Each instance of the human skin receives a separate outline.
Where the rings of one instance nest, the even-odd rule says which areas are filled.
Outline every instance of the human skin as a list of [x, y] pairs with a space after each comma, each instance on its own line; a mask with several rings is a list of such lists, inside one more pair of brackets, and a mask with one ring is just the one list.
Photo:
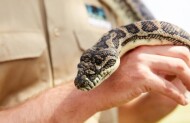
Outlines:
[[[121, 105], [119, 114], [125, 117], [125, 111], [130, 109], [128, 106], [121, 106], [125, 104], [143, 93], [147, 92], [152, 93], [156, 93], [156, 96], [151, 96], [158, 101], [153, 102], [151, 98], [142, 98], [138, 101], [132, 105], [132, 108], [139, 107], [142, 101], [149, 102], [149, 104], [159, 103], [161, 108], [171, 103], [171, 107], [168, 111], [164, 111], [158, 116], [154, 116], [156, 120], [151, 119], [152, 122], [156, 121], [171, 111], [174, 107], [176, 106], [172, 105], [171, 99], [177, 103], [183, 105], [187, 105], [188, 103], [185, 97], [184, 93], [186, 90], [190, 90], [190, 70], [188, 66], [190, 66], [190, 55], [189, 51], [186, 47], [178, 46], [156, 46], [152, 47], [144, 46], [138, 48], [131, 52], [123, 56], [120, 67], [118, 69], [113, 75], [106, 80], [98, 87], [88, 92], [84, 92], [76, 89], [72, 81], [67, 84], [58, 86], [54, 88], [45, 91], [41, 93], [37, 96], [32, 98], [20, 105], [7, 109], [0, 111], [0, 122], [11, 123], [61, 123], [81, 123], [97, 112], [117, 106]], [[139, 120], [142, 120], [148, 116], [151, 117], [156, 114], [151, 110], [147, 110], [143, 117], [139, 115]], [[164, 76], [173, 76], [180, 80], [174, 83]], [[164, 97], [166, 102], [162, 103], [158, 102], [164, 98], [157, 94], [160, 94], [166, 96], [167, 98]], [[146, 105], [141, 109], [148, 109], [152, 108], [148, 105]], [[121, 117], [120, 117], [121, 121], [126, 119]], [[134, 113], [137, 117], [138, 115]], [[155, 110], [156, 113], [158, 110]]]
[[[123, 105], [118, 108], [119, 120], [120, 122], [118, 123], [153, 123], [157, 122], [173, 111], [178, 105], [175, 101], [163, 95], [151, 92], [152, 93], [147, 93], [142, 95], [135, 99]], [[178, 82], [181, 81], [177, 78], [171, 77], [169, 78], [168, 79], [178, 87], [181, 91], [185, 93], [186, 90], [183, 85], [178, 85], [182, 82]]]
[[155, 93], [148, 93], [148, 94], [140, 96], [139, 98], [129, 102], [129, 103], [123, 105], [118, 108], [119, 123], [155, 123], [159, 121], [161, 119], [165, 117], [173, 111], [178, 105], [176, 102], [165, 96]]
[[[120, 106], [118, 111], [119, 113], [119, 123], [153, 123], [157, 122], [164, 117], [173, 111], [178, 105], [175, 101], [163, 95], [157, 93], [151, 92], [146, 94], [145, 94], [133, 100], [128, 103], [121, 106]], [[185, 94], [185, 93], [187, 90], [183, 84], [182, 83], [180, 79], [175, 76], [168, 74], [164, 75], [164, 73], [160, 72], [163, 74], [160, 74], [162, 77], [166, 79], [172, 83], [179, 89], [181, 93]], [[184, 59], [187, 59], [184, 61], [188, 61], [189, 58], [185, 56], [187, 55], [184, 54], [188, 54], [189, 51], [186, 49], [178, 49], [178, 47], [173, 47], [169, 49], [168, 48], [165, 50], [172, 50], [172, 52], [176, 52], [175, 55], [177, 52], [177, 56], [179, 56]], [[145, 48], [143, 52], [150, 53], [149, 51], [151, 51], [151, 48]], [[164, 53], [160, 53], [160, 51], [156, 51], [156, 49], [153, 50], [157, 52], [155, 53], [158, 54], [164, 55]], [[171, 56], [175, 57], [171, 52], [171, 54], [167, 56]], [[138, 55], [138, 52], [142, 52], [141, 51], [137, 51], [137, 53]], [[167, 52], [163, 51], [164, 52], [168, 54]]]

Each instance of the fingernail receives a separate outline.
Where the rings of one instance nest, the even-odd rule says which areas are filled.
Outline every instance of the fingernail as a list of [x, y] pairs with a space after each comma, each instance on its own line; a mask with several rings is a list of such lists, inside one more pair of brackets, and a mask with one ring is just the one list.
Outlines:
[[182, 104], [183, 106], [187, 105], [189, 103], [188, 100], [187, 100], [184, 98], [183, 97]]
[[180, 103], [184, 106], [188, 104], [189, 103], [188, 100], [187, 100], [185, 95], [182, 95], [182, 99], [181, 97], [182, 101], [181, 99], [182, 103]]

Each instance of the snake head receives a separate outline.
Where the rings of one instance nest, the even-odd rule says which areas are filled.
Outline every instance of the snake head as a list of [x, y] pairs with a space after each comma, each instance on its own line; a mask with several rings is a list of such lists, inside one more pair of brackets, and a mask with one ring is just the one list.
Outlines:
[[103, 49], [93, 48], [84, 52], [80, 59], [80, 63], [78, 65], [78, 71], [77, 76], [75, 79], [75, 85], [78, 89], [83, 90], [90, 90], [94, 88], [107, 78], [118, 68], [120, 61], [119, 57], [118, 59], [118, 54], [116, 50], [109, 48], [111, 49]]

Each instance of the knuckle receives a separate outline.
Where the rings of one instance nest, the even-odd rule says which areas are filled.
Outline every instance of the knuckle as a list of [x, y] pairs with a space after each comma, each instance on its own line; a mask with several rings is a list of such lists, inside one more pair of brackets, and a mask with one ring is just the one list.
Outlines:
[[148, 70], [147, 70], [141, 65], [136, 65], [138, 66], [134, 67], [135, 71], [131, 74], [131, 78], [133, 78], [138, 81], [138, 80], [141, 81], [147, 79], [149, 76]]
[[168, 87], [165, 87], [164, 90], [165, 93], [170, 93], [170, 94], [174, 93], [173, 89]]
[[140, 64], [137, 69], [138, 69], [137, 72], [138, 75], [141, 79], [146, 80], [150, 79], [151, 75], [150, 77], [150, 71], [148, 70], [149, 69], [144, 66], [140, 66]]
[[183, 60], [179, 59], [177, 62], [176, 66], [175, 66], [177, 70], [181, 71], [185, 71], [186, 69], [186, 64]]
[[134, 54], [135, 56], [135, 60], [139, 61], [140, 62], [144, 61], [144, 60], [148, 58], [146, 58], [147, 56], [143, 53], [136, 53]]
[[185, 60], [189, 60], [190, 59], [189, 55], [190, 55], [189, 49], [187, 47], [181, 46], [180, 49], [176, 49], [178, 53], [181, 57], [187, 59]]

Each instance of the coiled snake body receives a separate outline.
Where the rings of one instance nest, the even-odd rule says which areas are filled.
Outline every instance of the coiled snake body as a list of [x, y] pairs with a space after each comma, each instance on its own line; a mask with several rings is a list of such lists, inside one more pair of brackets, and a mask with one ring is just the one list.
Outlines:
[[144, 20], [146, 21], [141, 21], [126, 25], [119, 28], [116, 28], [111, 30], [107, 33], [103, 35], [97, 43], [91, 48], [87, 50], [83, 53], [81, 57], [80, 62], [78, 65], [78, 71], [77, 75], [75, 79], [75, 84], [78, 89], [85, 90], [90, 90], [96, 87], [97, 86], [107, 78], [118, 68], [120, 61], [120, 57], [125, 53], [139, 46], [144, 45], [179, 45], [186, 46], [190, 49], [190, 35], [182, 29], [172, 24], [166, 22], [154, 20]]

